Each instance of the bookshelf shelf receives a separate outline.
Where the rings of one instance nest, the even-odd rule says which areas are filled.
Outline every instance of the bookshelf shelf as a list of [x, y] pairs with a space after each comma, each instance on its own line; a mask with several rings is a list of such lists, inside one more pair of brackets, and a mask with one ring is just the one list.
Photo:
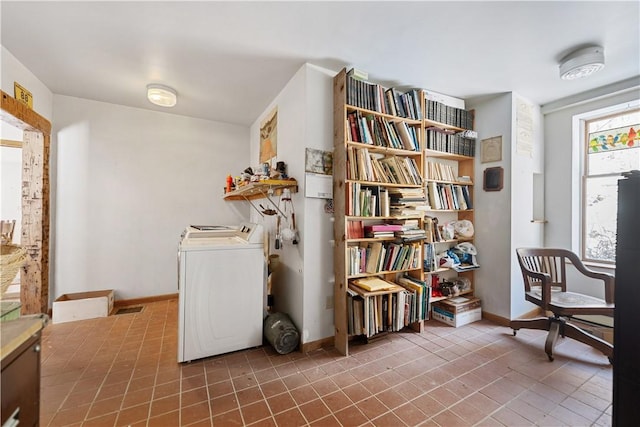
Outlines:
[[373, 181], [362, 181], [358, 180], [346, 179], [345, 182], [350, 183], [356, 183], [360, 184], [364, 186], [379, 186], [395, 188], [422, 188], [422, 185], [406, 184], [402, 184], [388, 183]]
[[363, 273], [355, 275], [347, 275], [348, 279], [352, 279], [368, 277], [373, 277], [383, 275], [400, 273], [407, 272], [418, 271], [422, 270], [422, 267], [418, 267], [416, 268], [405, 269], [399, 270], [390, 270], [380, 271], [373, 273]]
[[379, 153], [392, 155], [411, 156], [422, 156], [422, 152], [418, 151], [381, 146], [348, 140], [346, 145], [358, 148], [367, 148], [370, 152]]
[[469, 160], [473, 161], [474, 157], [457, 154], [441, 151], [429, 149], [426, 149], [424, 153], [427, 158], [433, 158], [446, 159], [458, 161], [462, 161]]
[[435, 128], [444, 130], [448, 130], [454, 132], [461, 132], [465, 130], [467, 130], [466, 129], [459, 127], [432, 120], [426, 119], [425, 118], [424, 123], [424, 124], [427, 129], [430, 128]]
[[474, 186], [473, 182], [461, 181], [453, 181], [434, 179], [427, 178], [426, 177], [425, 182], [432, 182], [446, 184], [459, 185], [470, 186]]
[[[388, 119], [389, 120], [400, 122], [404, 122], [410, 125], [414, 125], [421, 126], [423, 121], [419, 120], [416, 120], [383, 113], [363, 108], [345, 104], [346, 111], [358, 111], [362, 113], [362, 114], [371, 115]], [[447, 126], [446, 124], [441, 126]]]

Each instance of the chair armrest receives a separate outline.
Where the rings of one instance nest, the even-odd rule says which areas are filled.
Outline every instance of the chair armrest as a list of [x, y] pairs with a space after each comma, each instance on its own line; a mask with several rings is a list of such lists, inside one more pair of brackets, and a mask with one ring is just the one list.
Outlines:
[[542, 295], [542, 301], [544, 305], [544, 309], [546, 310], [550, 302], [551, 298], [551, 276], [546, 273], [533, 271], [524, 266], [526, 276], [539, 280], [541, 285]]
[[571, 253], [570, 260], [577, 270], [587, 277], [595, 279], [602, 280], [604, 284], [605, 290], [605, 301], [608, 303], [614, 303], [614, 293], [615, 277], [611, 274], [599, 272], [594, 271], [586, 267], [582, 262], [575, 254]]

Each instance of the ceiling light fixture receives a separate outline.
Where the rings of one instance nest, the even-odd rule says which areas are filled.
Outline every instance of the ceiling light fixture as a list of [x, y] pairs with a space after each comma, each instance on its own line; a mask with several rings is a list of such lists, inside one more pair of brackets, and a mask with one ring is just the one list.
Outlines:
[[600, 46], [590, 46], [575, 51], [563, 58], [559, 65], [560, 77], [564, 80], [572, 80], [586, 77], [604, 68], [604, 48]]
[[172, 107], [176, 105], [177, 101], [177, 94], [175, 90], [167, 86], [162, 85], [158, 84], [148, 84], [147, 87], [147, 97], [150, 102], [156, 105], [164, 107]]

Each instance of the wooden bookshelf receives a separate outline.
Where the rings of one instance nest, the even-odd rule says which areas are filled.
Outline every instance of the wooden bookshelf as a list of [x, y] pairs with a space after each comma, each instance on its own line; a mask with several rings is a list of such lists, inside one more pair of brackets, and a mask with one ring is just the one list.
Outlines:
[[[400, 276], [406, 275], [421, 282], [424, 277], [422, 265], [423, 249], [421, 242], [416, 245], [419, 262], [417, 268], [378, 271], [374, 273], [349, 274], [350, 248], [356, 247], [360, 249], [377, 242], [389, 244], [395, 241], [399, 244], [398, 238], [382, 237], [374, 238], [366, 236], [359, 238], [346, 238], [349, 222], [360, 221], [370, 224], [381, 224], [407, 220], [416, 221], [421, 228], [424, 212], [418, 211], [414, 214], [361, 216], [357, 214], [350, 215], [349, 207], [353, 210], [354, 200], [350, 198], [354, 192], [354, 185], [392, 189], [402, 188], [423, 190], [424, 163], [422, 138], [424, 134], [423, 120], [415, 116], [418, 110], [424, 110], [422, 91], [417, 92], [417, 98], [404, 98], [408, 102], [414, 99], [420, 104], [405, 105], [406, 110], [401, 116], [385, 110], [382, 96], [375, 102], [368, 103], [369, 109], [348, 100], [356, 99], [352, 91], [358, 85], [371, 85], [367, 83], [349, 81], [346, 70], [342, 70], [334, 79], [334, 220], [334, 234], [335, 240], [334, 263], [335, 272], [334, 301], [335, 347], [341, 354], [348, 355], [350, 317], [353, 307], [348, 308], [348, 288], [365, 299], [364, 325], [369, 319], [367, 312], [370, 306], [375, 306], [374, 298], [387, 298], [390, 305], [396, 293], [407, 292], [403, 286], [372, 294], [358, 288], [349, 282], [358, 278], [375, 277], [397, 284]], [[393, 156], [402, 164], [409, 167], [395, 176], [411, 174], [410, 180], [400, 179], [396, 182], [385, 175], [388, 171], [374, 168], [366, 171], [376, 179], [357, 179], [363, 172], [357, 168], [367, 167], [366, 162], [374, 163], [379, 160], [386, 165]], [[399, 129], [397, 139], [380, 137], [388, 131], [393, 134], [393, 129]], [[424, 324], [420, 321], [409, 326], [421, 330]], [[381, 91], [381, 87], [376, 86], [379, 94], [385, 96]], [[364, 332], [365, 338], [371, 338], [370, 333]], [[396, 329], [398, 324], [394, 322], [392, 330]], [[417, 244], [409, 241], [404, 245]], [[403, 131], [405, 138], [399, 138]], [[407, 133], [412, 137], [408, 142]]]
[[[464, 118], [456, 121], [458, 125], [426, 118], [424, 122], [426, 147], [424, 151], [425, 167], [425, 180], [426, 190], [429, 195], [429, 187], [436, 187], [453, 189], [458, 187], [465, 190], [469, 197], [470, 206], [452, 205], [447, 205], [445, 209], [438, 209], [431, 203], [431, 209], [426, 212], [427, 216], [438, 219], [439, 226], [450, 221], [467, 220], [475, 225], [474, 218], [473, 199], [475, 160], [475, 141], [464, 138], [464, 143], [459, 139], [448, 140], [438, 149], [428, 146], [435, 141], [429, 138], [429, 132], [435, 132], [435, 128], [443, 131], [449, 136], [473, 129], [473, 112], [467, 112], [458, 109], [458, 113], [462, 113]], [[440, 279], [452, 280], [456, 277], [466, 277], [471, 283], [471, 289], [461, 292], [460, 295], [472, 295], [474, 291], [474, 269], [458, 272], [453, 269], [437, 265], [433, 271], [424, 271], [425, 279], [429, 284], [434, 285], [434, 276]], [[473, 237], [454, 236], [456, 238], [425, 243], [425, 254], [436, 254], [463, 242], [473, 243]], [[450, 298], [446, 296], [432, 297], [431, 303]], [[455, 113], [453, 117], [447, 116], [456, 122]], [[467, 127], [457, 126], [464, 123]], [[467, 179], [458, 179], [465, 176]]]

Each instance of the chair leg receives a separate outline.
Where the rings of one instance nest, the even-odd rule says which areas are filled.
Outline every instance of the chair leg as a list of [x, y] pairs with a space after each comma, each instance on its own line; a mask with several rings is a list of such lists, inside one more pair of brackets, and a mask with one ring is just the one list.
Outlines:
[[513, 329], [513, 334], [515, 337], [517, 330], [522, 328], [526, 329], [549, 330], [550, 322], [550, 318], [536, 318], [532, 319], [526, 319], [514, 320], [510, 321], [510, 328]]
[[612, 362], [613, 356], [613, 345], [612, 345], [606, 341], [592, 335], [580, 328], [567, 322], [564, 329], [564, 335], [586, 344], [600, 351], [609, 358], [609, 361]]
[[550, 323], [549, 328], [549, 333], [545, 342], [545, 351], [550, 362], [554, 360], [553, 353], [553, 349], [557, 341], [560, 331], [560, 330], [564, 323], [564, 321], [560, 319], [549, 319]]

